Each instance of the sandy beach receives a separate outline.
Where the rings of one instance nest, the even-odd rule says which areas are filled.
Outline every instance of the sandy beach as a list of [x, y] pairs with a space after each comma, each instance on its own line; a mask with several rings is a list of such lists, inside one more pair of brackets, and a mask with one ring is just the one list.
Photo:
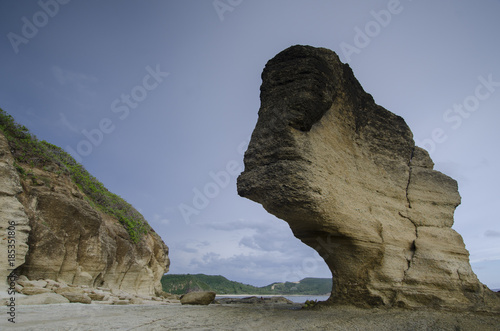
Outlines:
[[183, 306], [179, 304], [141, 305], [115, 306], [111, 305], [57, 304], [56, 305], [16, 306], [16, 324], [7, 321], [7, 307], [0, 307], [0, 330], [207, 330], [454, 330], [500, 330], [500, 317], [486, 314], [446, 312], [429, 310], [379, 309], [362, 309], [350, 307], [333, 307], [316, 310], [303, 310], [300, 304], [276, 305], [228, 305], [212, 304], [208, 306]]

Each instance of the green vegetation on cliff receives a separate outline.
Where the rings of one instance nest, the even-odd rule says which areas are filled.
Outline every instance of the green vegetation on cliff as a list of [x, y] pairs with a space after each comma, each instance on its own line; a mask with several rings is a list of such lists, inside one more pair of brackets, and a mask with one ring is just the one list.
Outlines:
[[[58, 175], [64, 174], [70, 176], [71, 178], [86, 195], [93, 206], [110, 215], [117, 218], [122, 225], [126, 228], [133, 242], [138, 242], [143, 234], [147, 233], [150, 227], [141, 214], [121, 197], [108, 191], [103, 185], [69, 154], [59, 147], [42, 140], [38, 140], [36, 136], [32, 135], [26, 127], [15, 122], [12, 116], [0, 109], [0, 129], [8, 140], [11, 150], [16, 162], [15, 167], [23, 178], [31, 177], [35, 182], [36, 178], [33, 173], [24, 169], [21, 164], [32, 169], [37, 168], [54, 173]], [[48, 181], [45, 185], [49, 185]]]
[[329, 294], [332, 289], [332, 280], [328, 278], [305, 278], [298, 282], [293, 282], [275, 283], [262, 287], [257, 287], [240, 283], [239, 282], [231, 281], [220, 275], [216, 276], [200, 274], [190, 275], [192, 274], [171, 274], [162, 276], [162, 281], [163, 291], [174, 294], [183, 294], [195, 291], [213, 291], [219, 294], [249, 294], [270, 295], [274, 294], [281, 295], [318, 295]]

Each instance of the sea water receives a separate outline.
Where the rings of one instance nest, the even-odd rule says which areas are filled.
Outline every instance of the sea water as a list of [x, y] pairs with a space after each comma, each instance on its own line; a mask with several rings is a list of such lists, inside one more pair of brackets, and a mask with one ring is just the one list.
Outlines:
[[295, 303], [305, 303], [305, 301], [310, 300], [315, 301], [313, 300], [322, 301], [326, 301], [329, 297], [329, 295], [320, 295], [322, 296], [314, 295], [275, 295], [271, 296], [267, 295], [218, 295], [217, 294], [216, 299], [227, 298], [236, 298], [240, 299], [249, 297], [253, 296], [266, 298], [275, 297], [284, 297], [289, 300], [294, 302]]
[[317, 300], [318, 302], [321, 301], [326, 301], [329, 297], [329, 295], [323, 296], [304, 296], [297, 295], [293, 296], [283, 296], [286, 298], [296, 303], [306, 303], [304, 302], [308, 300], [312, 301]]

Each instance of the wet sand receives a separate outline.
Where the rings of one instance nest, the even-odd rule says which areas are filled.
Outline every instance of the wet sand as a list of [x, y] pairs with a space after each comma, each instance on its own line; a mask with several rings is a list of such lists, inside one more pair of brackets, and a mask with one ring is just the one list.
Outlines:
[[454, 330], [500, 330], [500, 316], [488, 314], [444, 312], [431, 310], [377, 309], [362, 309], [351, 307], [332, 307], [315, 310], [300, 309], [301, 304], [265, 305], [228, 305], [212, 304], [208, 306], [182, 306], [178, 304], [144, 305], [135, 305], [119, 306], [115, 305], [56, 304], [52, 305], [16, 306], [16, 324], [8, 323], [7, 306], [0, 307], [0, 330]]

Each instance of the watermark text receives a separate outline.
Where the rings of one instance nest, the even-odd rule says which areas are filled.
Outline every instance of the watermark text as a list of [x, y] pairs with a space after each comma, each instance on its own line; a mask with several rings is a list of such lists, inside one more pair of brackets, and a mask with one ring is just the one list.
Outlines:
[[[161, 71], [159, 64], [154, 69], [149, 65], [145, 67], [147, 73], [143, 78], [140, 84], [133, 87], [129, 93], [122, 93], [120, 97], [114, 100], [111, 104], [110, 108], [113, 113], [118, 114], [118, 118], [123, 121], [130, 115], [130, 110], [138, 107], [140, 103], [144, 101], [150, 92], [157, 88], [170, 73]], [[94, 148], [99, 146], [103, 142], [105, 135], [113, 132], [117, 128], [111, 118], [102, 118], [99, 122], [97, 128], [89, 130], [82, 130], [81, 133], [86, 137], [77, 143], [76, 148], [67, 145], [65, 150], [72, 154], [76, 161], [81, 163], [83, 158], [91, 154]]]
[[[444, 122], [451, 124], [451, 129], [456, 130], [461, 127], [465, 119], [467, 119], [480, 108], [480, 103], [491, 97], [498, 87], [500, 87], [500, 82], [493, 80], [493, 75], [489, 74], [485, 79], [484, 75], [477, 78], [479, 82], [474, 89], [474, 92], [464, 98], [462, 102], [456, 103], [445, 111], [442, 117]], [[449, 136], [446, 134], [446, 130], [441, 127], [437, 127], [432, 130], [430, 137], [421, 140], [415, 139], [415, 144], [425, 149], [432, 154], [436, 149], [437, 145], [446, 142]]]
[[221, 22], [225, 20], [224, 16], [227, 12], [231, 12], [244, 1], [242, 0], [214, 0], [213, 2], [213, 6]]
[[30, 19], [24, 15], [21, 19], [22, 25], [20, 33], [9, 32], [7, 36], [15, 53], [19, 53], [19, 46], [22, 44], [26, 44], [38, 34], [39, 30], [44, 27], [49, 23], [50, 19], [55, 17], [59, 13], [60, 5], [64, 5], [70, 2], [70, 0], [39, 0], [37, 3], [41, 10], [34, 13]]

